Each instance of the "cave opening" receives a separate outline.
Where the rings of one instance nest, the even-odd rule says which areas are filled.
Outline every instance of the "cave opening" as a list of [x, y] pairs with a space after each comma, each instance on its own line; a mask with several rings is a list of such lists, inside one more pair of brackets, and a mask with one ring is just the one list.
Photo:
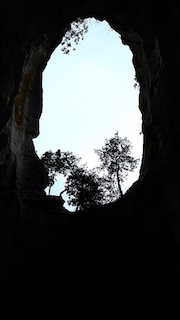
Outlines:
[[[136, 158], [142, 159], [141, 115], [138, 106], [138, 100], [139, 92], [135, 86], [135, 73], [132, 61], [132, 54], [128, 46], [124, 46], [121, 41], [119, 34], [110, 28], [109, 24], [105, 21], [101, 22], [92, 18], [88, 20], [88, 33], [84, 35], [84, 40], [79, 43], [75, 51], [72, 49], [69, 55], [62, 53], [60, 46], [55, 49], [43, 73], [43, 112], [40, 121], [40, 134], [38, 138], [34, 140], [35, 147], [39, 156], [40, 156], [46, 151], [52, 150], [54, 153], [58, 148], [62, 151], [72, 151], [77, 157], [81, 157], [83, 163], [87, 163], [89, 168], [97, 166], [98, 162], [97, 156], [94, 151], [95, 148], [101, 148], [105, 139], [111, 138], [117, 129], [122, 138], [126, 137], [132, 142], [133, 148], [132, 155]], [[138, 179], [139, 173], [140, 163], [135, 172], [129, 174], [128, 178], [122, 186], [124, 192]], [[59, 195], [63, 188], [64, 178], [60, 177], [52, 188], [52, 195]], [[66, 202], [65, 207], [72, 209]]]

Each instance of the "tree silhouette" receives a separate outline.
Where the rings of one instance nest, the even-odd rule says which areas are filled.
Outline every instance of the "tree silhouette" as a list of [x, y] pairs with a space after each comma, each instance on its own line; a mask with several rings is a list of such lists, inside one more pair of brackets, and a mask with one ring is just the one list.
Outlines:
[[85, 165], [84, 166], [75, 168], [67, 177], [67, 179], [65, 185], [65, 190], [71, 199], [67, 203], [74, 206], [76, 206], [76, 211], [81, 209], [85, 209], [88, 208], [93, 205], [97, 204], [101, 204], [104, 196], [104, 193], [101, 184], [101, 180], [100, 178], [95, 171], [95, 169], [89, 171]]
[[[95, 149], [96, 154], [98, 155], [101, 163], [99, 167], [88, 171], [87, 165], [80, 165], [79, 163], [81, 159], [73, 155], [73, 153], [68, 151], [64, 152], [57, 150], [54, 154], [51, 150], [44, 153], [41, 158], [47, 170], [49, 178], [49, 195], [52, 185], [55, 183], [57, 174], [61, 174], [66, 177], [65, 188], [60, 194], [61, 196], [64, 191], [69, 197], [68, 204], [76, 206], [76, 210], [88, 208], [92, 205], [103, 204], [114, 201], [123, 196], [121, 184], [127, 176], [129, 172], [134, 170], [137, 166], [139, 160], [134, 158], [130, 155], [132, 147], [131, 142], [126, 138], [122, 139], [119, 135], [117, 130], [113, 138], [105, 140], [104, 146], [100, 149]], [[101, 170], [106, 173], [102, 175], [98, 173]]]
[[106, 139], [104, 145], [101, 149], [95, 149], [96, 154], [99, 156], [100, 164], [99, 168], [107, 173], [107, 177], [105, 182], [109, 188], [113, 190], [115, 186], [114, 183], [116, 182], [118, 189], [120, 197], [124, 196], [123, 195], [121, 184], [127, 176], [129, 172], [134, 170], [137, 166], [139, 159], [134, 159], [131, 155], [130, 157], [132, 147], [131, 143], [126, 137], [124, 138], [119, 137], [117, 130], [114, 137], [110, 139]]
[[44, 153], [41, 157], [41, 159], [46, 167], [49, 179], [49, 190], [48, 194], [50, 195], [51, 188], [54, 184], [56, 180], [56, 178], [58, 174], [62, 174], [66, 176], [77, 167], [79, 162], [81, 158], [74, 156], [72, 152], [66, 151], [68, 152], [62, 152], [62, 151], [58, 149], [54, 154], [51, 150]]

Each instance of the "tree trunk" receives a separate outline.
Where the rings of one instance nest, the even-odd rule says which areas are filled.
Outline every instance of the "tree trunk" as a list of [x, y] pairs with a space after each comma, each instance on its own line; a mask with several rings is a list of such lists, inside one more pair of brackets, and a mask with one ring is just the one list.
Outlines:
[[118, 186], [120, 194], [120, 198], [121, 196], [122, 198], [123, 194], [120, 183], [119, 174], [119, 169], [117, 169], [116, 173]]

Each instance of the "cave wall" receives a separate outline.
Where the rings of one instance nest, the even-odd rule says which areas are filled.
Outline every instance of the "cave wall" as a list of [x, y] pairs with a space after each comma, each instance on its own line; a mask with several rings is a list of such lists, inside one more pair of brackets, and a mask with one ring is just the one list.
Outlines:
[[[32, 139], [39, 134], [39, 119], [42, 109], [42, 72], [55, 47], [59, 44], [69, 23], [78, 16], [94, 16], [100, 19], [106, 19], [115, 30], [121, 34], [123, 42], [129, 46], [133, 53], [133, 58], [138, 80], [141, 86], [140, 95], [140, 108], [143, 118], [144, 154], [141, 172], [142, 176], [154, 168], [167, 166], [164, 162], [170, 162], [168, 171], [172, 170], [171, 161], [179, 162], [177, 148], [179, 124], [178, 91], [178, 70], [177, 66], [178, 52], [178, 18], [175, 4], [169, 9], [168, 4], [164, 3], [163, 9], [153, 2], [146, 1], [142, 4], [138, 1], [107, 2], [104, 6], [101, 1], [79, 2], [67, 2], [59, 1], [45, 2], [42, 7], [40, 2], [30, 4], [24, 1], [17, 5], [10, 1], [2, 6], [2, 12], [1, 45], [3, 49], [1, 61], [1, 111], [2, 147], [1, 166], [4, 176], [1, 183], [3, 187], [12, 185], [18, 189], [29, 190], [42, 190], [46, 183], [42, 178], [43, 170], [33, 150]], [[176, 50], [171, 49], [176, 45]], [[6, 20], [8, 16], [8, 27]], [[176, 151], [176, 161], [174, 156]]]
[[[0, 64], [0, 191], [1, 225], [1, 273], [3, 302], [6, 307], [3, 314], [5, 319], [7, 310], [11, 310], [10, 320], [16, 309], [19, 318], [27, 313], [26, 307], [23, 312], [20, 306], [22, 301], [29, 311], [35, 305], [31, 291], [36, 290], [41, 294], [44, 289], [43, 283], [50, 273], [53, 283], [58, 273], [58, 285], [63, 281], [57, 270], [52, 278], [53, 267], [49, 264], [51, 259], [59, 268], [62, 262], [64, 266], [60, 270], [68, 276], [73, 270], [70, 266], [77, 260], [75, 269], [80, 280], [82, 291], [87, 289], [83, 286], [84, 272], [82, 277], [78, 269], [83, 262], [89, 275], [93, 269], [94, 280], [89, 286], [96, 286], [99, 274], [101, 280], [94, 300], [86, 291], [89, 303], [81, 296], [85, 305], [81, 315], [83, 319], [93, 319], [92, 310], [101, 313], [96, 301], [104, 290], [103, 277], [107, 278], [107, 289], [113, 290], [122, 284], [126, 292], [121, 304], [122, 292], [120, 297], [113, 295], [108, 311], [109, 315], [112, 305], [117, 311], [119, 304], [128, 307], [128, 292], [131, 291], [129, 303], [136, 310], [130, 315], [136, 319], [140, 314], [139, 298], [147, 308], [159, 305], [159, 313], [163, 310], [175, 318], [179, 316], [178, 300], [179, 296], [179, 269], [180, 227], [179, 223], [180, 191], [180, 153], [179, 149], [180, 127], [179, 53], [180, 49], [180, 5], [178, 1], [158, 3], [153, 0], [123, 0], [99, 1], [91, 0], [59, 0], [18, 1], [9, 0], [1, 2], [0, 23], [0, 41], [1, 45]], [[53, 51], [60, 42], [71, 21], [79, 17], [93, 17], [101, 20], [106, 19], [109, 23], [121, 36], [123, 43], [129, 46], [133, 53], [133, 61], [140, 86], [139, 105], [143, 121], [142, 129], [144, 137], [143, 157], [139, 180], [124, 200], [101, 211], [100, 216], [95, 216], [95, 209], [86, 215], [79, 215], [71, 219], [61, 206], [57, 209], [54, 200], [47, 200], [43, 192], [48, 181], [42, 164], [35, 153], [32, 139], [39, 134], [39, 120], [42, 110], [42, 73]], [[94, 268], [93, 259], [98, 261], [99, 265], [108, 262], [103, 274], [101, 268]], [[41, 279], [38, 283], [38, 288], [28, 282], [28, 277], [37, 279], [41, 273]], [[29, 304], [25, 302], [17, 289], [19, 282]], [[136, 298], [136, 285], [147, 294], [147, 300], [139, 292]], [[60, 255], [61, 259], [56, 261], [61, 240], [64, 244]], [[108, 277], [108, 270], [112, 271], [111, 260], [114, 264], [114, 276]], [[73, 305], [80, 316], [80, 307], [77, 300]], [[108, 303], [104, 294], [100, 306]], [[79, 284], [73, 282], [74, 295]], [[102, 212], [108, 211], [105, 224]], [[52, 289], [52, 284], [48, 283], [45, 292]], [[17, 298], [15, 303], [12, 298], [13, 293]], [[67, 285], [71, 286], [72, 275]], [[36, 319], [34, 314], [28, 319]], [[96, 244], [102, 249], [96, 250]], [[62, 284], [65, 291], [66, 282]], [[55, 237], [52, 235], [56, 227]], [[78, 230], [82, 238], [78, 238]], [[33, 266], [31, 273], [29, 265]], [[120, 277], [120, 272], [126, 275]], [[62, 217], [56, 218], [59, 213]], [[45, 240], [47, 235], [49, 242]]]
[[138, 80], [141, 86], [139, 104], [143, 119], [144, 153], [141, 171], [141, 177], [149, 172], [162, 170], [162, 180], [166, 172], [171, 172], [168, 176], [178, 179], [179, 152], [177, 152], [179, 126], [178, 61], [179, 52], [178, 41], [178, 29], [179, 17], [177, 13], [179, 9], [175, 3], [169, 7], [168, 2], [164, 2], [163, 9], [153, 1], [146, 1], [142, 4], [138, 1], [105, 2], [83, 1], [66, 2], [62, 1], [45, 1], [42, 6], [41, 1], [30, 5], [26, 0], [19, 3], [10, 1], [2, 4], [1, 17], [1, 45], [3, 49], [1, 53], [1, 159], [1, 182], [2, 188], [12, 186], [20, 190], [34, 190], [41, 191], [48, 181], [42, 178], [44, 174], [43, 169], [34, 152], [32, 141], [39, 133], [39, 120], [42, 110], [42, 72], [52, 52], [60, 42], [65, 31], [72, 20], [78, 17], [95, 16], [101, 20], [106, 19], [115, 30], [120, 33], [123, 43], [128, 45], [133, 53], [133, 60]]

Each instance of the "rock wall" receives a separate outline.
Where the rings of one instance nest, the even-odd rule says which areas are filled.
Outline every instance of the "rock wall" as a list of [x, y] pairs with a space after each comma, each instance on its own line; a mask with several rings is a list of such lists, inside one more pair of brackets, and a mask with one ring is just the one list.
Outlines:
[[[126, 311], [128, 316], [134, 319], [151, 317], [157, 308], [159, 317], [179, 318], [179, 263], [180, 235], [179, 215], [180, 199], [180, 153], [179, 148], [180, 132], [180, 92], [179, 87], [180, 25], [180, 5], [178, 1], [158, 3], [153, 0], [115, 0], [58, 0], [18, 1], [9, 0], [1, 2], [0, 23], [0, 41], [1, 47], [0, 66], [0, 179], [1, 237], [1, 273], [2, 319], [36, 319], [47, 314], [55, 314], [55, 310], [61, 314], [68, 310], [66, 319], [71, 319], [74, 314], [81, 319], [92, 319], [108, 315], [113, 319], [119, 310]], [[129, 46], [133, 53], [133, 60], [140, 89], [139, 106], [142, 113], [144, 142], [143, 158], [139, 180], [123, 200], [104, 208], [95, 208], [86, 213], [80, 213], [74, 216], [69, 215], [55, 199], [48, 200], [43, 191], [47, 183], [47, 178], [42, 164], [35, 153], [32, 139], [39, 134], [39, 120], [42, 110], [42, 72], [54, 49], [60, 42], [71, 21], [79, 17], [93, 17], [101, 20], [106, 19], [121, 36], [123, 43]], [[61, 294], [50, 294], [57, 286]], [[76, 294], [80, 291], [79, 298]]]

